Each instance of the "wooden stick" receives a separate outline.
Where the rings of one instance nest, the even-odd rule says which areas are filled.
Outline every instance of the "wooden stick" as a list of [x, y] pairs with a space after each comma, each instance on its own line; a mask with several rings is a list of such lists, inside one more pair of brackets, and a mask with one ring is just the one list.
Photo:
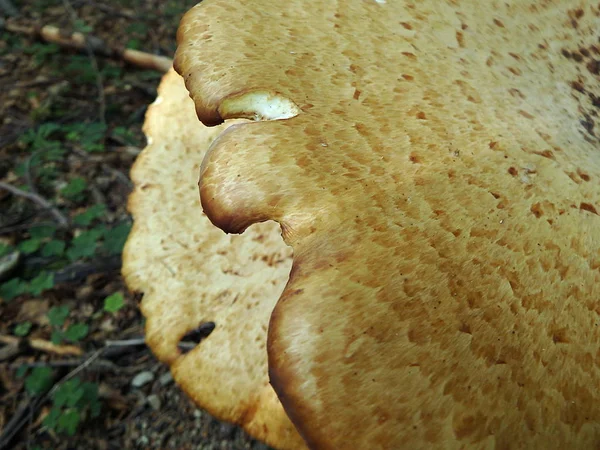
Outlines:
[[128, 63], [145, 69], [154, 70], [161, 72], [167, 72], [172, 66], [172, 60], [169, 58], [131, 49], [120, 49], [110, 48], [99, 38], [92, 36], [87, 36], [80, 32], [66, 33], [55, 26], [47, 25], [40, 28], [20, 26], [6, 21], [4, 24], [4, 29], [11, 32], [40, 38], [48, 42], [64, 47], [72, 48], [83, 51], [90, 48], [94, 53], [110, 57], [119, 57]]
[[56, 345], [49, 341], [37, 338], [19, 338], [14, 336], [0, 335], [0, 343], [11, 346], [19, 346], [20, 342], [24, 342], [32, 348], [36, 350], [63, 356], [71, 355], [72, 356], [80, 356], [84, 353], [78, 346], [72, 345]]

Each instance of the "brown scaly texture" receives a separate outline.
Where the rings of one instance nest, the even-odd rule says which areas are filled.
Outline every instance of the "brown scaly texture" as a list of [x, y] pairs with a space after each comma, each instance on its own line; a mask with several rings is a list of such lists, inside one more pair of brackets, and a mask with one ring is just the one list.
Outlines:
[[[149, 107], [144, 127], [149, 143], [137, 160], [131, 174], [136, 187], [128, 204], [134, 219], [134, 227], [124, 251], [123, 274], [130, 289], [144, 293], [141, 307], [146, 319], [147, 342], [159, 359], [170, 364], [175, 379], [196, 402], [220, 419], [241, 424], [250, 434], [280, 449], [302, 449], [304, 445], [285, 413], [268, 381], [266, 342], [268, 321], [272, 310], [287, 280], [291, 264], [291, 250], [282, 241], [278, 225], [272, 223], [260, 224], [251, 228], [245, 236], [228, 236], [211, 224], [200, 208], [197, 187], [200, 164], [207, 148], [224, 126], [208, 129], [199, 123], [181, 77], [172, 71], [163, 78], [156, 103]], [[180, 339], [188, 332], [209, 321], [216, 323], [214, 331], [188, 354], [182, 354], [178, 347]]]
[[600, 100], [599, 12], [596, 3], [572, 1], [489, 1], [327, 0], [249, 1], [206, 0], [187, 14], [180, 27], [176, 69], [184, 76], [200, 119], [209, 125], [231, 116], [224, 100], [258, 91], [288, 98], [302, 110], [292, 119], [244, 124], [219, 138], [205, 159], [201, 182], [201, 201], [210, 220], [227, 232], [241, 232], [248, 224], [267, 219], [278, 220], [295, 255], [290, 280], [272, 315], [268, 342], [271, 381], [291, 419], [312, 449], [518, 448], [598, 448], [600, 444], [600, 144], [595, 126]]

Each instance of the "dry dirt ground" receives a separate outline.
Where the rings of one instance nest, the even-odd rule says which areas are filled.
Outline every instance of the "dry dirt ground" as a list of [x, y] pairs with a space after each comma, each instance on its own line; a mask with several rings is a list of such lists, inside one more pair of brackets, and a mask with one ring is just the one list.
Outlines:
[[[147, 104], [152, 103], [161, 73], [127, 64], [118, 55], [124, 46], [171, 58], [175, 47], [177, 21], [196, 0], [0, 0], [0, 267], [0, 449], [126, 449], [149, 448], [208, 449], [267, 449], [230, 424], [223, 424], [197, 408], [177, 389], [168, 373], [143, 344], [143, 320], [138, 309], [139, 297], [127, 292], [120, 275], [120, 253], [131, 223], [125, 205], [131, 186], [127, 173], [145, 141], [141, 128]], [[38, 34], [45, 25], [57, 26], [68, 36], [73, 30], [94, 38], [94, 48], [106, 50], [94, 55], [90, 46], [80, 51], [43, 41]]]

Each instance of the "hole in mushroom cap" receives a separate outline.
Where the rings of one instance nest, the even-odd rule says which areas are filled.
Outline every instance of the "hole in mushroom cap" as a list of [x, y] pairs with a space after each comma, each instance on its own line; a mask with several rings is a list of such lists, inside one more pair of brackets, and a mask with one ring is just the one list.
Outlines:
[[224, 99], [218, 110], [220, 115], [223, 119], [240, 118], [245, 118], [257, 121], [264, 120], [275, 120], [288, 119], [297, 116], [300, 112], [299, 107], [291, 100], [281, 95], [272, 92], [262, 91], [255, 91]]
[[215, 322], [203, 322], [196, 328], [190, 331], [183, 336], [178, 345], [178, 347], [184, 354], [190, 351], [202, 341], [212, 333], [216, 326]]

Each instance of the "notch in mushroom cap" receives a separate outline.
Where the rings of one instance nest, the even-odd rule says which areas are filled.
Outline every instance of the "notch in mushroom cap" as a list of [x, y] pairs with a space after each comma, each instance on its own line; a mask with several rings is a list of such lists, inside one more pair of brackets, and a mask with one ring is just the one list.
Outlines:
[[299, 114], [291, 119], [244, 124], [220, 138], [206, 158], [200, 186], [203, 206], [210, 219], [225, 230], [236, 232], [259, 220], [277, 219], [295, 253], [290, 280], [272, 314], [268, 340], [271, 381], [293, 422], [312, 449], [470, 447], [560, 448], [596, 446], [600, 435], [599, 360], [600, 236], [599, 140], [595, 130], [600, 84], [593, 62], [598, 60], [598, 7], [589, 3], [578, 10], [571, 1], [533, 2], [448, 2], [291, 0], [286, 2], [205, 0], [185, 16], [180, 29], [176, 68], [184, 76], [201, 120], [210, 123], [225, 118], [218, 113], [229, 97], [272, 91], [298, 106]]
[[134, 226], [124, 250], [123, 275], [130, 289], [145, 293], [140, 307], [146, 319], [146, 341], [160, 360], [170, 365], [174, 378], [194, 401], [219, 419], [240, 424], [253, 436], [279, 449], [302, 449], [304, 445], [285, 413], [268, 381], [267, 370], [266, 331], [270, 314], [287, 280], [291, 263], [291, 250], [282, 241], [277, 224], [261, 224], [251, 228], [244, 236], [227, 236], [210, 223], [200, 208], [197, 187], [199, 168], [206, 149], [225, 126], [209, 129], [199, 123], [181, 77], [172, 71], [162, 79], [157, 100], [149, 108], [144, 126], [148, 144], [131, 170], [135, 188], [129, 200], [129, 208], [134, 218]]

